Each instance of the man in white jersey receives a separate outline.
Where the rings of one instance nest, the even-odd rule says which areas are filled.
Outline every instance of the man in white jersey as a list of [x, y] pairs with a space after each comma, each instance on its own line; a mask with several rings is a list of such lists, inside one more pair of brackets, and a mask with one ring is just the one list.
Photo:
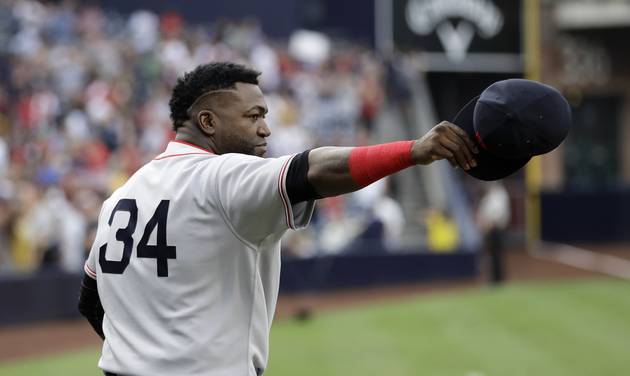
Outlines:
[[264, 119], [268, 109], [258, 83], [259, 72], [231, 63], [212, 63], [198, 67], [178, 80], [170, 99], [171, 117], [177, 135], [164, 152], [142, 167], [103, 204], [99, 218], [97, 234], [85, 267], [79, 309], [104, 341], [99, 367], [108, 375], [163, 375], [252, 376], [264, 374], [268, 357], [268, 337], [277, 301], [280, 271], [280, 240], [285, 231], [308, 225], [316, 199], [351, 192], [404, 168], [445, 158], [464, 169], [475, 167], [475, 146], [461, 129], [447, 122], [440, 123], [421, 139], [357, 148], [324, 147], [289, 156], [263, 159], [270, 130]]

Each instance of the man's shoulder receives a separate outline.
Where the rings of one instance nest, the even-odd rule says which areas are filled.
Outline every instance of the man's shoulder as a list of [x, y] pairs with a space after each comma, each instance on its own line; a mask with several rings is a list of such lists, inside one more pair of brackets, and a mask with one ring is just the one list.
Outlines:
[[264, 158], [258, 156], [245, 154], [235, 153], [225, 153], [227, 154], [217, 155], [217, 162], [222, 165], [258, 165], [262, 166], [267, 165], [271, 165], [280, 161], [285, 161], [292, 156], [268, 157]]
[[216, 156], [219, 158], [226, 161], [241, 162], [253, 162], [265, 160], [265, 158], [260, 157], [252, 155], [239, 153], [227, 153]]

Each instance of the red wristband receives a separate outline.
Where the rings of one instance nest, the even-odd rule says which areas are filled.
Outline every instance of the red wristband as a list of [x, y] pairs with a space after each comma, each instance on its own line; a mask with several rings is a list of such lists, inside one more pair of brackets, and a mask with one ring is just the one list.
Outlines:
[[366, 186], [386, 176], [390, 175], [413, 165], [411, 150], [413, 145], [414, 141], [400, 141], [378, 145], [361, 147], [356, 147], [351, 151], [348, 162], [349, 166], [350, 174], [355, 182], [362, 187]]

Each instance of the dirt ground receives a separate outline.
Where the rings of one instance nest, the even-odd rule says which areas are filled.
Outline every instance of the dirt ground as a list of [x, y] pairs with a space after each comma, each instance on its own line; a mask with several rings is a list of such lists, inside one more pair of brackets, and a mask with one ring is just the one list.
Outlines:
[[[347, 306], [366, 305], [405, 298], [412, 295], [443, 293], [478, 288], [486, 284], [487, 275], [483, 269], [481, 275], [477, 278], [463, 281], [413, 284], [339, 291], [330, 293], [287, 295], [281, 296], [277, 307], [277, 318], [281, 320]], [[0, 328], [0, 362], [15, 360], [47, 354], [61, 353], [69, 350], [100, 345], [100, 340], [85, 320], [71, 320], [44, 323], [32, 325]], [[591, 278], [605, 275], [564, 265], [556, 262], [534, 258], [523, 251], [509, 251], [506, 260], [508, 281], [553, 280], [573, 278]], [[630, 245], [611, 245], [597, 250], [630, 260]], [[594, 249], [585, 245], [584, 248]]]

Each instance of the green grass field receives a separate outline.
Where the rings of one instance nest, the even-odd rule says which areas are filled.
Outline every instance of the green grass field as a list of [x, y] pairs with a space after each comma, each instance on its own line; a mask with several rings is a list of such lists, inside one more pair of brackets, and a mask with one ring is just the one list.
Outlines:
[[[401, 302], [348, 309], [315, 315], [314, 319], [306, 322], [286, 321], [276, 323], [272, 329], [270, 363], [267, 375], [274, 376], [368, 375], [383, 376], [423, 375], [450, 376], [539, 376], [544, 375], [563, 376], [615, 376], [630, 375], [630, 283], [615, 279], [513, 285], [498, 289], [484, 289], [453, 294], [415, 297]], [[88, 350], [16, 363], [0, 365], [0, 375], [30, 376], [37, 375], [101, 375], [95, 367], [99, 349]]]

